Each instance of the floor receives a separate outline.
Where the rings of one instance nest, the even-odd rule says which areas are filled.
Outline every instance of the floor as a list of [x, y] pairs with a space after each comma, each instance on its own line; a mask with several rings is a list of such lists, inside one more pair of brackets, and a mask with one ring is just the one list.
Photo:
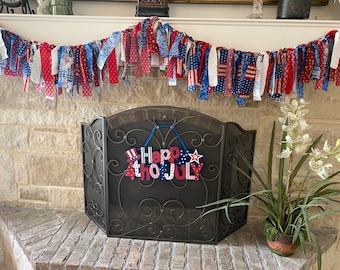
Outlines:
[[[315, 255], [311, 246], [307, 251], [309, 256], [304, 257], [300, 249], [296, 254], [289, 258], [282, 257], [272, 254], [267, 247], [259, 224], [248, 224], [216, 245], [210, 245], [118, 238], [108, 238], [84, 213], [75, 211], [64, 211], [2, 206], [0, 210], [0, 218], [14, 237], [33, 267], [40, 270], [55, 269], [126, 269], [130, 270], [139, 269], [177, 270], [190, 269], [198, 270], [229, 269], [275, 269], [279, 270], [309, 269], [315, 263]], [[323, 250], [326, 250], [336, 242], [337, 230], [325, 229], [320, 229], [316, 232], [319, 235]]]

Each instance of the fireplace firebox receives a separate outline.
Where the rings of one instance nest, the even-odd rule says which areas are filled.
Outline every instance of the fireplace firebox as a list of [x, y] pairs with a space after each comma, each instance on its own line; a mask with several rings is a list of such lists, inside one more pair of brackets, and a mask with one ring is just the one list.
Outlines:
[[207, 115], [189, 109], [165, 106], [143, 107], [121, 112], [108, 117], [97, 117], [90, 123], [82, 123], [82, 142], [85, 212], [109, 237], [116, 237], [215, 244], [244, 225], [247, 220], [247, 207], [237, 207], [230, 214], [231, 224], [222, 211], [202, 216], [206, 209], [196, 207], [219, 199], [249, 194], [250, 182], [248, 178], [238, 172], [229, 162], [235, 163], [251, 175], [251, 172], [238, 156], [236, 150], [241, 150], [252, 163], [256, 132], [243, 130], [238, 124], [231, 122], [224, 123]]

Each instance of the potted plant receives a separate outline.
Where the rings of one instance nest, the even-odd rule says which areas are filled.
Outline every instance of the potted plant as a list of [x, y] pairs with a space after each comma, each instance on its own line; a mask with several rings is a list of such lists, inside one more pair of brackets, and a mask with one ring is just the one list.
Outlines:
[[[302, 99], [287, 97], [280, 107], [283, 114], [279, 119], [282, 126], [282, 138], [280, 142], [280, 154], [276, 155], [278, 159], [278, 166], [277, 175], [273, 175], [276, 124], [274, 120], [271, 134], [267, 170], [263, 178], [260, 173], [239, 150], [238, 154], [240, 158], [247, 166], [252, 173], [244, 171], [234, 162], [228, 161], [230, 165], [235, 167], [239, 173], [251, 180], [252, 185], [260, 189], [247, 195], [241, 195], [231, 198], [226, 198], [201, 206], [205, 208], [204, 215], [215, 211], [224, 210], [227, 219], [230, 223], [229, 211], [236, 207], [255, 207], [264, 213], [266, 217], [263, 228], [269, 248], [274, 252], [283, 256], [291, 256], [299, 245], [305, 254], [307, 241], [312, 241], [316, 249], [318, 269], [321, 269], [321, 250], [317, 239], [312, 229], [311, 221], [324, 215], [340, 212], [340, 209], [325, 209], [330, 203], [339, 204], [340, 191], [337, 187], [340, 182], [333, 181], [340, 171], [332, 173], [332, 164], [325, 162], [329, 159], [334, 159], [340, 162], [340, 139], [337, 140], [336, 145], [332, 148], [326, 140], [322, 149], [316, 148], [322, 137], [321, 135], [313, 141], [307, 133], [309, 126], [304, 118], [307, 111], [305, 107], [307, 103]], [[283, 246], [277, 247], [284, 238]]]

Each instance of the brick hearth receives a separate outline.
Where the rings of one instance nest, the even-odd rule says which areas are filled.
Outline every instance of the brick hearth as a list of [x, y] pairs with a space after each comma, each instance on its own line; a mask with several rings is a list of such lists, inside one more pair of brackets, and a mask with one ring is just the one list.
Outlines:
[[[310, 269], [315, 263], [315, 255], [311, 246], [308, 249], [307, 257], [304, 257], [300, 249], [294, 256], [287, 258], [274, 255], [267, 248], [259, 224], [248, 224], [216, 245], [209, 245], [174, 242], [166, 242], [117, 238], [108, 238], [83, 212], [25, 208], [2, 206], [0, 210], [0, 230], [5, 252], [5, 257], [9, 257], [11, 252], [15, 251], [15, 260], [20, 266], [19, 270], [28, 269], [37, 269], [41, 270], [54, 269], [146, 269], [210, 269], [285, 269], [289, 270], [300, 269]], [[316, 230], [324, 253], [335, 245], [337, 233], [335, 229], [324, 228]], [[22, 249], [27, 265], [20, 261], [18, 249]]]

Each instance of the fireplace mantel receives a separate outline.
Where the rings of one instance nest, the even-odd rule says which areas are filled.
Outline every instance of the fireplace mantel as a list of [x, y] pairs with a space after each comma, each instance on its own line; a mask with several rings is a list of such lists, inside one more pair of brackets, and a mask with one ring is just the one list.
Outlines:
[[[276, 50], [287, 47], [292, 47], [322, 37], [329, 31], [335, 29], [340, 29], [340, 21], [330, 20], [298, 20], [250, 19], [215, 19], [209, 18], [205, 19], [197, 18], [161, 18], [162, 22], [167, 22], [179, 31], [185, 32], [196, 40], [202, 40], [210, 43], [214, 46], [223, 46], [227, 48], [233, 48], [241, 50], [252, 51]], [[41, 42], [45, 41], [51, 44], [60, 45], [77, 45], [100, 39], [107, 37], [113, 32], [123, 30], [143, 19], [140, 17], [117, 17], [95, 16], [69, 16], [37, 15], [7, 14], [0, 14], [0, 27], [13, 32], [19, 35], [24, 39], [29, 40], [35, 40]]]

